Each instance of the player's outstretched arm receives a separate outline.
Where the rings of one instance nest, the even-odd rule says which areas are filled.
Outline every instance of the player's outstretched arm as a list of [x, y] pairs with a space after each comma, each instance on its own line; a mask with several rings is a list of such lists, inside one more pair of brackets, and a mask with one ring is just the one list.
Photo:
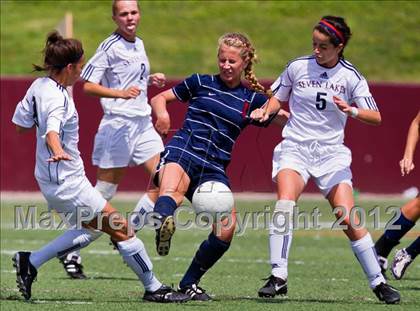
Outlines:
[[341, 111], [354, 118], [371, 125], [380, 125], [381, 123], [381, 116], [379, 111], [377, 111], [366, 109], [357, 108], [349, 105], [346, 101], [338, 97], [334, 96], [333, 95], [333, 100], [334, 102]]
[[167, 104], [177, 99], [171, 88], [167, 90], [162, 92], [158, 94], [151, 99], [150, 103], [152, 107], [152, 110], [157, 119], [155, 125], [155, 127], [159, 134], [164, 137], [167, 135], [170, 128], [170, 117], [166, 107]]
[[84, 84], [83, 89], [85, 93], [91, 96], [94, 96], [108, 98], [121, 98], [125, 99], [136, 98], [141, 92], [138, 86], [131, 86], [128, 88], [123, 90], [115, 89], [108, 88], [96, 83], [86, 81]]
[[402, 176], [407, 175], [415, 168], [413, 161], [416, 146], [419, 139], [420, 123], [420, 110], [417, 115], [413, 121], [412, 121], [408, 132], [406, 144], [403, 157], [399, 164], [400, 164], [401, 172]]
[[278, 112], [281, 108], [282, 103], [278, 99], [273, 96], [269, 100], [263, 107], [253, 110], [250, 115], [250, 118], [256, 121], [258, 121], [262, 123], [268, 120], [270, 116], [271, 115]]

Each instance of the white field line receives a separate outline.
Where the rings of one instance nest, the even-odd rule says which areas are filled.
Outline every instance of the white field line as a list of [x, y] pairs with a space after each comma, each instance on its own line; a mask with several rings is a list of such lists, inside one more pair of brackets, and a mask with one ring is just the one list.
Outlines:
[[[19, 223], [17, 228], [14, 223], [10, 222], [2, 223], [0, 227], [3, 230], [9, 230], [13, 229], [23, 231], [59, 231], [59, 232], [67, 230], [64, 226], [64, 228], [57, 229], [58, 223], [54, 226], [46, 228], [41, 226], [37, 223], [33, 228], [30, 224], [28, 227], [23, 228], [21, 223]], [[334, 221], [320, 221], [316, 223], [318, 224], [316, 228], [313, 223], [309, 222], [309, 224], [307, 228], [304, 227], [304, 223], [300, 222], [298, 228], [293, 231], [311, 231], [330, 230], [341, 231], [341, 229], [335, 228], [333, 230]], [[258, 223], [255, 225], [249, 221], [244, 228], [237, 225], [237, 232], [244, 229], [249, 230], [269, 230], [268, 224], [266, 227], [263, 223]], [[187, 226], [188, 227], [177, 226], [177, 231], [181, 231], [198, 230], [208, 231], [212, 226], [204, 226], [206, 227], [193, 223], [192, 224]], [[380, 222], [378, 228], [373, 223], [367, 223], [366, 229], [383, 230], [387, 224], [387, 222]], [[154, 230], [153, 228], [149, 227], [145, 227], [141, 230]]]
[[[9, 202], [18, 201], [26, 201], [45, 202], [45, 199], [39, 191], [32, 192], [18, 191], [2, 191], [0, 194], [1, 201]], [[276, 200], [276, 196], [275, 193], [265, 193], [243, 192], [234, 192], [234, 197], [239, 200], [256, 200], [254, 201]], [[363, 201], [372, 201], [395, 200], [400, 200], [405, 198], [400, 193], [388, 194], [361, 193], [358, 197], [358, 200]], [[118, 201], [129, 202], [139, 200], [144, 193], [142, 192], [127, 192], [121, 191], [116, 194], [113, 200]], [[303, 193], [300, 200], [324, 200], [324, 198], [321, 194], [315, 193]]]

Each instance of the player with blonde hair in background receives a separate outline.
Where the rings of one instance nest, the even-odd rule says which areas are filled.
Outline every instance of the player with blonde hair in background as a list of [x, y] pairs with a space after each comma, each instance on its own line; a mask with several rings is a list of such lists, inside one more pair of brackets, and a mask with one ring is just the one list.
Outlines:
[[[96, 135], [92, 157], [93, 165], [98, 166], [97, 173], [97, 182], [95, 186], [107, 201], [111, 200], [128, 167], [142, 165], [149, 176], [153, 176], [159, 159], [159, 153], [164, 150], [162, 140], [154, 128], [151, 119], [151, 108], [148, 103], [147, 90], [149, 85], [164, 87], [166, 80], [165, 75], [161, 73], [150, 74], [150, 66], [143, 42], [136, 34], [141, 16], [138, 1], [114, 0], [112, 4], [112, 18], [117, 26], [116, 30], [100, 44], [96, 52], [87, 63], [82, 72], [82, 77], [85, 81], [84, 90], [89, 95], [99, 97], [104, 113]], [[142, 196], [136, 205], [131, 218], [132, 226], [138, 228], [145, 223], [138, 218], [152, 211], [159, 192], [156, 188], [152, 188]], [[82, 269], [80, 253], [73, 252], [62, 257], [62, 262], [69, 276], [73, 278], [86, 278]]]
[[358, 218], [350, 219], [351, 211], [354, 206], [352, 183], [351, 162], [351, 151], [343, 144], [345, 124], [349, 116], [360, 121], [373, 125], [380, 125], [381, 117], [376, 104], [369, 90], [367, 82], [355, 67], [342, 56], [351, 35], [350, 29], [342, 17], [325, 16], [313, 27], [312, 38], [313, 54], [295, 59], [289, 63], [284, 71], [271, 87], [274, 94], [266, 108], [255, 110], [251, 115], [254, 119], [265, 121], [270, 113], [279, 109], [285, 102], [289, 102], [290, 117], [282, 133], [284, 140], [274, 149], [272, 178], [277, 184], [277, 200], [274, 212], [277, 222], [271, 224], [269, 238], [271, 274], [266, 283], [258, 292], [259, 297], [271, 297], [287, 293], [288, 261], [293, 229], [293, 210], [309, 178], [313, 179], [336, 213], [337, 218], [343, 216], [344, 231], [350, 241], [350, 245], [368, 280], [371, 288], [380, 300], [391, 304], [400, 302], [400, 292], [388, 285], [382, 274], [376, 256], [372, 239], [366, 228], [356, 228], [351, 225], [359, 223]]

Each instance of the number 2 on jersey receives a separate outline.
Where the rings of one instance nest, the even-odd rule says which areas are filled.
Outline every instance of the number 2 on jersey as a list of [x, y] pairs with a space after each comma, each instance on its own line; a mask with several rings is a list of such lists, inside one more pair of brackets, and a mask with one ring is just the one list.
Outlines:
[[326, 103], [327, 105], [326, 99], [321, 96], [327, 96], [327, 93], [321, 92], [317, 92], [316, 100], [316, 104], [315, 104], [317, 109], [320, 110], [324, 110], [326, 107]]

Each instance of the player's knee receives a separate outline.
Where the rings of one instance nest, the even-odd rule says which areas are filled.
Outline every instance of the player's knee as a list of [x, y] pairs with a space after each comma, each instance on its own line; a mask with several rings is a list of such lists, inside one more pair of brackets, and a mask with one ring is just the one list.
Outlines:
[[104, 199], [105, 199], [108, 201], [110, 201], [116, 193], [118, 185], [104, 181], [98, 180], [95, 186], [95, 190], [96, 189], [100, 192]]

